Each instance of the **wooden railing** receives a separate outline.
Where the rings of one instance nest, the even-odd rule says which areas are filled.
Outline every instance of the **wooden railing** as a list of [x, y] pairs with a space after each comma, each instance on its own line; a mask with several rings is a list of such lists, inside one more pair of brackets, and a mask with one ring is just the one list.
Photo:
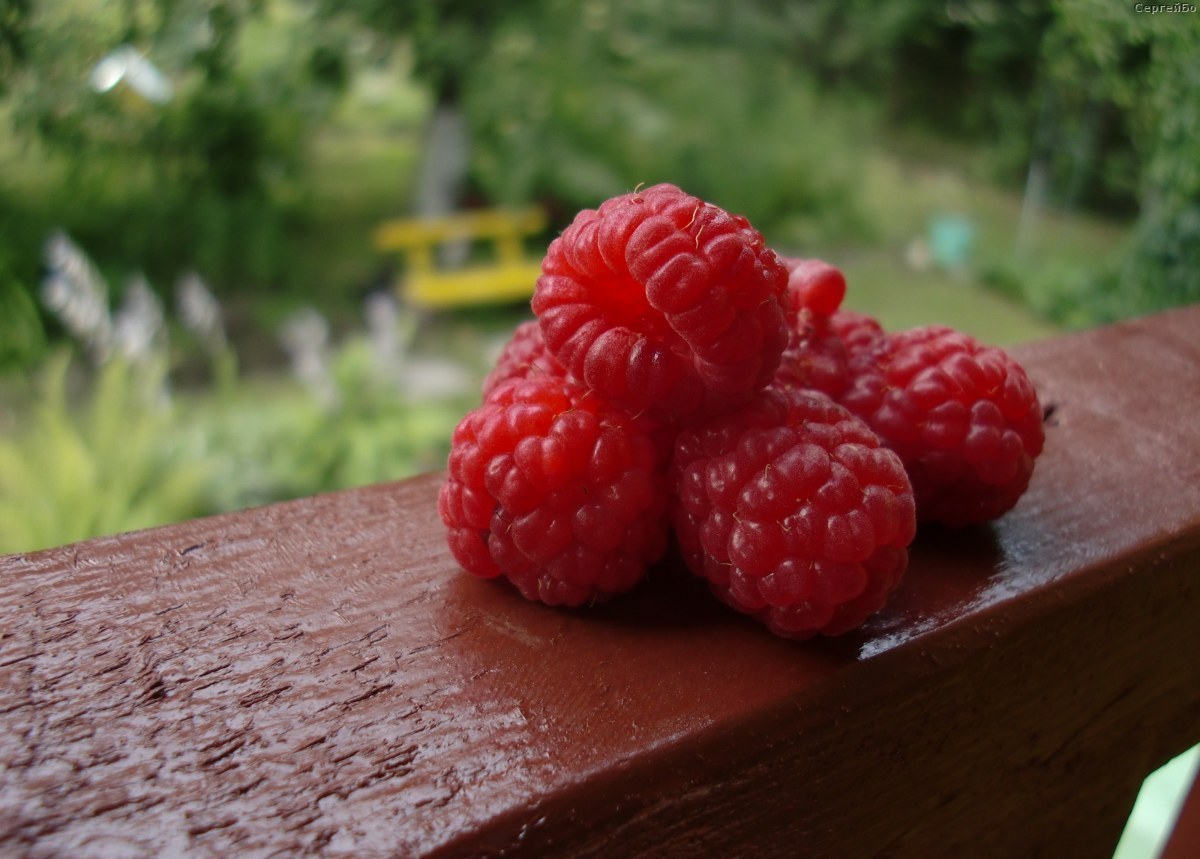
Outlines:
[[[384, 222], [375, 232], [374, 243], [377, 250], [403, 253], [405, 266], [397, 287], [402, 298], [415, 307], [441, 309], [472, 305], [529, 300], [540, 272], [540, 260], [526, 255], [522, 240], [545, 229], [546, 215], [535, 207], [514, 210], [500, 209], [473, 210], [441, 217], [401, 219]], [[447, 268], [438, 264], [437, 250], [441, 245], [463, 241], [469, 246], [483, 241], [491, 246], [491, 256], [462, 267]]]
[[838, 639], [800, 644], [784, 641], [721, 607], [673, 563], [663, 563], [633, 595], [590, 610], [560, 611], [525, 602], [504, 586], [463, 575], [447, 552], [435, 507], [439, 473], [0, 559], [0, 856], [551, 856], [1109, 857], [1144, 776], [1200, 739], [1200, 316], [1199, 306], [1015, 349], [1051, 408], [1046, 449], [1020, 505], [992, 526], [957, 532], [922, 529], [907, 577], [891, 603], [862, 630]]

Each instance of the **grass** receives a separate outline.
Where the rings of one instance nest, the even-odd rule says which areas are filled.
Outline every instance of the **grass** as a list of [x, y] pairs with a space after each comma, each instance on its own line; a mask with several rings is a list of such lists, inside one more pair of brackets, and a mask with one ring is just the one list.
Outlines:
[[301, 239], [296, 248], [301, 268], [321, 278], [297, 291], [337, 298], [337, 292], [354, 294], [377, 283], [387, 261], [371, 247], [371, 233], [381, 220], [407, 214], [419, 162], [423, 122], [429, 108], [427, 95], [410, 81], [394, 64], [361, 73], [337, 108], [329, 126], [311, 142], [312, 163], [306, 177], [306, 191], [310, 204]]
[[948, 325], [990, 343], [1006, 346], [1050, 336], [1056, 332], [1056, 327], [1038, 317], [1027, 308], [1005, 297], [985, 291], [964, 277], [941, 271], [916, 271], [905, 263], [901, 254], [895, 251], [870, 249], [850, 254], [838, 263], [847, 276], [848, 290], [845, 305], [851, 309], [872, 313], [888, 330], [900, 330], [923, 325]]
[[308, 175], [306, 192], [310, 202], [295, 245], [298, 271], [309, 273], [295, 292], [335, 301], [347, 295], [353, 296], [376, 284], [387, 261], [372, 248], [371, 235], [379, 221], [405, 213], [419, 154], [415, 132], [356, 131], [335, 129], [322, 134], [313, 143], [313, 168]]

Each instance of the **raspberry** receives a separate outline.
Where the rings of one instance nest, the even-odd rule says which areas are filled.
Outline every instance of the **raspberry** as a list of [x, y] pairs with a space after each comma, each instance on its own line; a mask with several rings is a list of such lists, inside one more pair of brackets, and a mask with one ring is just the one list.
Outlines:
[[732, 410], [744, 403], [771, 381], [786, 341], [786, 269], [747, 221], [666, 184], [609, 199], [596, 210], [583, 210], [548, 250], [532, 301], [548, 347], [570, 374], [608, 401], [634, 414], [644, 413], [669, 423]]
[[790, 322], [789, 340], [776, 375], [776, 383], [823, 392], [836, 400], [847, 390], [851, 380], [848, 350], [839, 326], [859, 316], [839, 309], [846, 292], [846, 281], [841, 271], [828, 263], [815, 259], [783, 258], [789, 271], [788, 292]]
[[866, 420], [888, 447], [899, 453], [912, 480], [920, 519], [956, 526], [990, 521], [1012, 508], [1026, 489], [1044, 441], [1043, 414], [1033, 385], [1022, 367], [1000, 348], [984, 346], [966, 334], [945, 327], [928, 326], [890, 335], [872, 336], [848, 324], [841, 329], [858, 340], [848, 344], [852, 383], [838, 401]]
[[483, 405], [465, 416], [453, 433], [448, 477], [439, 494], [439, 513], [447, 528], [450, 550], [467, 571], [482, 578], [506, 577], [526, 598], [554, 605], [575, 606], [604, 599], [632, 588], [665, 550], [668, 532], [665, 466], [650, 434], [653, 428], [602, 402], [568, 379], [532, 376], [500, 383]]
[[783, 354], [775, 379], [776, 384], [795, 388], [819, 391], [835, 399], [839, 398], [849, 386], [851, 381], [849, 358], [845, 344], [832, 330], [828, 321], [814, 319], [792, 332], [790, 342]]
[[776, 384], [820, 391], [838, 401], [847, 393], [855, 376], [874, 371], [880, 350], [887, 348], [889, 342], [883, 329], [877, 321], [868, 315], [851, 311], [839, 310], [827, 316], [799, 313], [776, 374]]
[[516, 378], [525, 378], [530, 376], [565, 377], [567, 372], [547, 349], [536, 319], [519, 324], [498, 357], [492, 370], [485, 379], [482, 388], [484, 400], [503, 382]]
[[912, 490], [901, 463], [860, 420], [822, 394], [772, 387], [741, 411], [679, 433], [671, 473], [676, 495], [673, 519], [680, 548], [688, 567], [707, 580], [715, 594], [734, 608], [759, 619], [778, 635], [794, 638], [840, 634], [858, 626], [885, 601], [902, 577], [916, 526]]
[[866, 314], [852, 311], [840, 310], [829, 317], [830, 330], [843, 342], [849, 356], [854, 356], [856, 363], [861, 363], [863, 359], [885, 345], [886, 333], [877, 320]]
[[827, 317], [837, 311], [846, 293], [846, 281], [842, 271], [820, 259], [781, 258], [788, 271], [788, 285], [789, 313], [798, 314], [806, 310], [815, 315]]

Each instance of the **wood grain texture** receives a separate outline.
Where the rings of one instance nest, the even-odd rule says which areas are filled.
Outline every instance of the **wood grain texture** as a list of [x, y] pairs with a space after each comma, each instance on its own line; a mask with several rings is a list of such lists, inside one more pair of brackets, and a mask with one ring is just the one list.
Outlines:
[[445, 548], [435, 503], [439, 474], [0, 559], [0, 855], [37, 857], [146, 856], [962, 856], [1109, 856], [1144, 775], [1200, 739], [1200, 356], [1200, 306], [1016, 349], [1053, 413], [1031, 489], [1016, 509], [993, 526], [958, 532], [922, 529], [906, 580], [890, 605], [862, 630], [834, 641], [785, 642], [721, 606], [670, 561], [629, 597], [592, 610], [562, 611], [526, 603], [509, 589], [462, 574]]

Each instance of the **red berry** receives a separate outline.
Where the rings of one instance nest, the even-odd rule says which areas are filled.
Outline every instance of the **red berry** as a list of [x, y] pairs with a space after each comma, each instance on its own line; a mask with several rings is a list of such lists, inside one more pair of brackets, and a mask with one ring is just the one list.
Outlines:
[[785, 287], [787, 271], [750, 223], [667, 184], [609, 199], [596, 210], [583, 210], [548, 250], [532, 302], [548, 347], [570, 374], [606, 400], [630, 412], [670, 422], [733, 410], [771, 382], [787, 339]]
[[846, 281], [843, 273], [835, 267], [819, 259], [785, 258], [781, 259], [788, 271], [788, 285], [789, 311], [793, 314], [798, 314], [806, 310], [815, 315], [828, 317], [838, 310], [846, 292]]
[[898, 584], [907, 565], [907, 547], [915, 535], [914, 500], [901, 461], [858, 419], [823, 395], [772, 386], [741, 412], [717, 418], [700, 427], [683, 430], [677, 438], [671, 474], [676, 495], [673, 520], [684, 559], [694, 572], [707, 579], [716, 595], [741, 612], [755, 616], [779, 635], [796, 638], [839, 634], [858, 626], [881, 605]]
[[574, 382], [560, 378], [533, 376], [506, 381], [493, 389], [486, 403], [463, 418], [453, 433], [448, 477], [439, 494], [439, 513], [447, 528], [450, 549], [467, 572], [486, 578], [505, 576], [525, 597], [553, 605], [575, 606], [604, 599], [632, 588], [665, 549], [668, 532], [665, 470], [649, 424], [631, 418], [588, 393]]
[[878, 338], [865, 337], [849, 348], [852, 383], [839, 401], [866, 421], [903, 460], [913, 483], [919, 518], [952, 526], [986, 522], [1011, 509], [1026, 489], [1044, 442], [1043, 415], [1034, 386], [1021, 366], [1001, 349], [983, 345], [967, 335], [945, 327], [927, 326]]
[[839, 325], [858, 318], [857, 314], [838, 310], [847, 290], [845, 278], [839, 269], [818, 259], [783, 258], [789, 273], [788, 291], [790, 320], [789, 340], [776, 375], [776, 384], [820, 391], [835, 399], [839, 398], [850, 384], [850, 371], [847, 347], [838, 329]]
[[483, 383], [482, 392], [485, 400], [500, 384], [511, 379], [541, 376], [563, 378], [567, 372], [547, 349], [536, 319], [519, 324], [499, 355], [493, 368]]
[[831, 329], [827, 319], [815, 319], [793, 331], [788, 347], [784, 351], [775, 379], [777, 385], [821, 392], [835, 399], [839, 398], [849, 386], [851, 379], [848, 354], [844, 343]]
[[877, 349], [885, 346], [886, 334], [879, 322], [867, 314], [848, 310], [840, 310], [829, 317], [829, 329], [843, 342], [849, 355], [854, 356], [857, 363], [867, 358]]

